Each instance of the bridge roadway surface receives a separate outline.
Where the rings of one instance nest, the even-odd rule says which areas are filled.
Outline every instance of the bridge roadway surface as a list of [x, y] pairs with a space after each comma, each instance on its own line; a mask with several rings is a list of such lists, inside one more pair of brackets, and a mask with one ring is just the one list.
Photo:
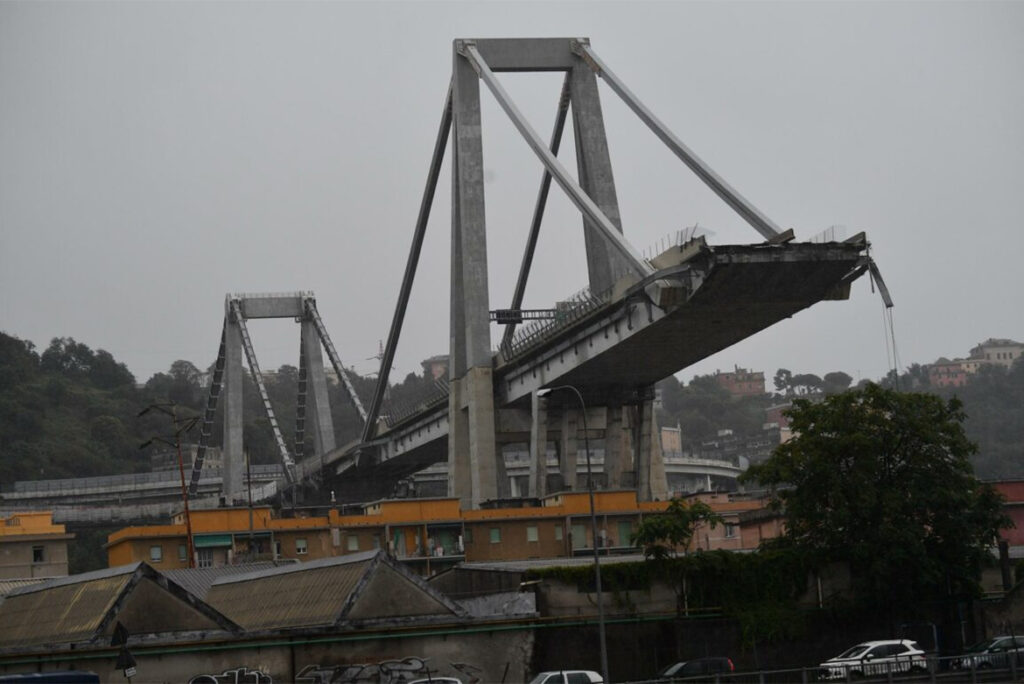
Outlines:
[[[540, 388], [571, 384], [579, 389], [589, 404], [600, 405], [602, 397], [621, 396], [626, 388], [643, 389], [822, 300], [849, 298], [849, 284], [865, 272], [867, 242], [859, 235], [845, 242], [706, 246], [702, 240], [681, 247], [677, 256], [663, 254], [651, 261], [660, 270], [644, 280], [543, 329], [519, 331], [514, 342], [494, 355], [495, 409], [514, 407], [530, 410], [531, 394]], [[373, 441], [364, 444], [352, 443], [297, 464], [301, 479], [321, 470], [343, 477], [330, 477], [339, 498], [383, 496], [394, 482], [432, 464], [447, 460], [448, 396], [440, 396], [383, 429]]]

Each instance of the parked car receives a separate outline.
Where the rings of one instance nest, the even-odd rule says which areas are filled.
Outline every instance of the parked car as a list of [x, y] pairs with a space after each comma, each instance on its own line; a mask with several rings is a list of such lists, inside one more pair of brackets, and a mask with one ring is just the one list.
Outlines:
[[819, 678], [825, 680], [844, 680], [855, 677], [886, 675], [891, 673], [924, 672], [928, 666], [924, 651], [913, 641], [904, 639], [863, 642], [820, 664]]
[[531, 680], [530, 684], [602, 684], [603, 680], [602, 676], [598, 673], [593, 671], [579, 670], [561, 670], [557, 671], [552, 671], [542, 672], [537, 675]]
[[[959, 669], [1008, 668], [1012, 666], [1019, 667], [1024, 667], [1024, 637], [998, 636], [975, 644], [966, 649], [964, 654], [952, 661], [952, 667]], [[1011, 663], [1011, 655], [1015, 662]]]
[[727, 657], [703, 657], [674, 663], [658, 672], [655, 678], [662, 681], [691, 680], [695, 678], [706, 678], [710, 675], [728, 674], [735, 671], [735, 667], [731, 659]]

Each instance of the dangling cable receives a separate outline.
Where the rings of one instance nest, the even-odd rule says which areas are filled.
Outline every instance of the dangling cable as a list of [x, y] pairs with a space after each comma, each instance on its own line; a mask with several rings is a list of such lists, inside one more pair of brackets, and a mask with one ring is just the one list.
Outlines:
[[886, 309], [883, 305], [882, 315], [883, 331], [883, 344], [885, 348], [887, 369], [892, 372], [894, 388], [898, 390], [898, 373], [890, 346], [890, 335], [888, 327], [888, 321], [886, 313]]

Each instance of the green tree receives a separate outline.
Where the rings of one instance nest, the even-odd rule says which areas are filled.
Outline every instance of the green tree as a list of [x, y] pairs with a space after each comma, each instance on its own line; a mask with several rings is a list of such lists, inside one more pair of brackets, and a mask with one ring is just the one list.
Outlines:
[[776, 391], [787, 396], [792, 394], [792, 373], [789, 369], [779, 368], [776, 373], [773, 379], [773, 383]]
[[908, 610], [929, 600], [976, 594], [981, 566], [986, 562], [1000, 530], [1012, 524], [1002, 515], [1000, 495], [976, 479], [969, 459], [976, 449], [963, 432], [964, 415], [956, 398], [946, 402], [934, 395], [896, 392], [871, 383], [865, 388], [831, 396], [819, 403], [796, 399], [788, 415], [795, 437], [777, 448], [770, 459], [749, 469], [742, 478], [745, 482], [756, 481], [768, 487], [773, 507], [784, 510], [787, 524], [785, 540], [823, 562], [840, 561], [848, 565], [860, 605]]
[[826, 394], [833, 394], [845, 391], [849, 388], [853, 380], [852, 376], [842, 371], [827, 372], [823, 377], [823, 389]]
[[699, 500], [688, 503], [681, 498], [673, 498], [664, 512], [644, 517], [631, 537], [631, 545], [642, 547], [646, 558], [655, 564], [655, 572], [673, 587], [677, 601], [677, 613], [681, 615], [688, 612], [689, 594], [687, 566], [678, 556], [680, 551], [686, 556], [698, 526], [705, 524], [712, 528], [722, 522], [722, 517], [707, 504]]

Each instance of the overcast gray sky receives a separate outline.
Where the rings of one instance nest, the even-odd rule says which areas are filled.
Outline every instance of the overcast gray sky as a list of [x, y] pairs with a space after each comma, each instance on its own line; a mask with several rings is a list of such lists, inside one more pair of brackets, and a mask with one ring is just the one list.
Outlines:
[[[387, 336], [448, 81], [454, 37], [589, 36], [597, 53], [676, 134], [772, 220], [807, 239], [833, 225], [866, 232], [893, 296], [897, 345], [903, 365], [961, 355], [988, 336], [1024, 339], [1024, 223], [1024, 3], [543, 2], [127, 3], [1, 2], [0, 7], [0, 329], [45, 347], [53, 336], [70, 336], [123, 360], [141, 382], [181, 357], [204, 367], [216, 357], [226, 293], [312, 290], [340, 356], [362, 374], [375, 371], [378, 340]], [[761, 237], [695, 178], [602, 84], [602, 96], [626, 237], [640, 250], [695, 222], [712, 230], [711, 242], [758, 242]], [[859, 377], [879, 378], [888, 366], [881, 301], [862, 278], [847, 302], [824, 302], [681, 373], [681, 377], [739, 366], [821, 373], [841, 369]], [[487, 92], [483, 94], [491, 308], [508, 306], [540, 175], [539, 164]], [[419, 360], [448, 350], [449, 175], [445, 166], [393, 378], [419, 370]], [[581, 218], [555, 188], [525, 306], [545, 308], [586, 285]], [[543, 137], [551, 130], [561, 76], [516, 74], [500, 77]], [[290, 321], [262, 321], [250, 326], [263, 368], [298, 363], [298, 328]], [[561, 156], [573, 168], [571, 134]]]

